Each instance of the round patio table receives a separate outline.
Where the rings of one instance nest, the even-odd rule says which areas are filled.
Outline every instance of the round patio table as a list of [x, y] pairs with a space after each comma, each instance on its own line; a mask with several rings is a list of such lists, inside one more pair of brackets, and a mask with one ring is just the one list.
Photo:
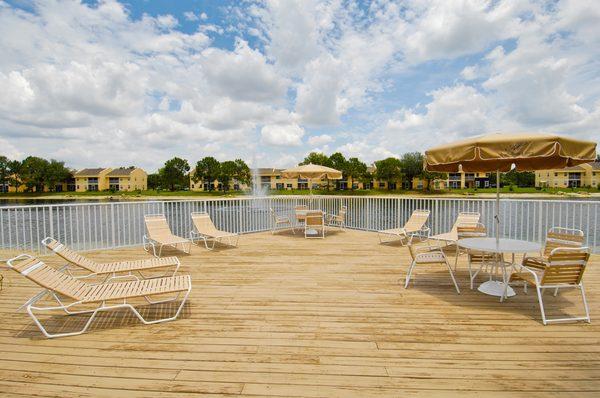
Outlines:
[[[524, 254], [536, 252], [540, 252], [541, 248], [541, 244], [522, 240], [502, 238], [498, 240], [492, 237], [486, 238], [467, 238], [458, 240], [458, 245], [466, 249], [471, 250], [489, 253], [500, 254], [509, 253], [513, 256], [510, 266], [514, 265], [515, 254]], [[503, 296], [505, 286], [506, 274], [503, 281], [490, 280], [483, 283], [478, 287], [479, 291], [486, 294], [501, 297]], [[511, 297], [517, 295], [512, 288], [508, 285], [507, 290], [507, 296]], [[507, 266], [504, 264], [497, 264], [502, 267]], [[503, 273], [507, 271], [503, 268]]]

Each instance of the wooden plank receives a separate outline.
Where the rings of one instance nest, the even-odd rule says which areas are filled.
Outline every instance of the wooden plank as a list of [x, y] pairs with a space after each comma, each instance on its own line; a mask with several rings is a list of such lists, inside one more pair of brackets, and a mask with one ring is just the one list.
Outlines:
[[[180, 274], [191, 274], [193, 289], [183, 315], [177, 321], [145, 327], [126, 311], [103, 314], [86, 335], [52, 340], [44, 339], [25, 313], [15, 313], [15, 309], [40, 289], [13, 271], [1, 269], [5, 288], [0, 294], [0, 390], [8, 396], [123, 396], [128, 397], [225, 396], [345, 397], [450, 396], [472, 397], [570, 395], [582, 398], [600, 395], [600, 324], [573, 323], [542, 326], [535, 294], [524, 295], [519, 287], [516, 296], [504, 303], [469, 289], [464, 255], [460, 258], [457, 276], [462, 295], [455, 294], [446, 270], [436, 265], [419, 267], [408, 290], [401, 286], [410, 257], [407, 248], [396, 245], [379, 246], [376, 234], [348, 230], [329, 235], [323, 240], [305, 241], [300, 235], [260, 233], [241, 236], [238, 249], [219, 248], [213, 252], [194, 246], [190, 255], [166, 248], [165, 255], [180, 255]], [[593, 320], [599, 315], [600, 281], [599, 256], [592, 256], [584, 278]], [[577, 314], [582, 310], [578, 292], [566, 291], [557, 297], [546, 295], [549, 314]], [[101, 263], [152, 258], [139, 247], [89, 253], [90, 258]], [[81, 324], [83, 318], [55, 315], [49, 319], [55, 327], [64, 329]], [[170, 307], [141, 308], [149, 315], [162, 314]], [[55, 255], [42, 257], [48, 265], [57, 266], [63, 262]], [[157, 291], [167, 291], [173, 287], [155, 282]]]

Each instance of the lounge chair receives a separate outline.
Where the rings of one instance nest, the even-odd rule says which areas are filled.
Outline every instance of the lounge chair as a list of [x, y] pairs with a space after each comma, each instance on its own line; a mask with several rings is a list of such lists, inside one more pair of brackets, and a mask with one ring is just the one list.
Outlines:
[[461, 294], [453, 272], [444, 252], [440, 248], [432, 250], [430, 246], [418, 248], [410, 243], [408, 246], [412, 261], [407, 271], [404, 288], [408, 288], [409, 283], [414, 269], [416, 265], [439, 264], [446, 266], [450, 275], [451, 279], [458, 294]]
[[[191, 280], [189, 275], [183, 275], [125, 282], [90, 284], [54, 269], [35, 257], [27, 254], [22, 254], [7, 261], [9, 267], [45, 289], [29, 300], [23, 306], [44, 335], [49, 338], [70, 336], [85, 333], [98, 312], [126, 308], [130, 309], [144, 324], [151, 324], [173, 320], [177, 318], [187, 299], [191, 290]], [[59, 333], [49, 333], [35, 314], [58, 310], [63, 311], [69, 315], [78, 314], [92, 314], [81, 330], [75, 332]], [[170, 302], [178, 300], [182, 293], [184, 296], [174, 315], [150, 321], [146, 320], [128, 301], [135, 298], [143, 298], [150, 304]], [[49, 295], [57, 301], [58, 305], [50, 306], [37, 306], [37, 302]], [[177, 294], [174, 298], [156, 301], [151, 300], [151, 297], [168, 295]], [[88, 309], [74, 310], [83, 306]], [[95, 308], [89, 309], [90, 305]]]
[[271, 230], [272, 234], [279, 230], [287, 228], [291, 229], [293, 234], [295, 234], [295, 230], [290, 217], [284, 216], [278, 216], [275, 212], [273, 208], [270, 208], [271, 222], [272, 223]]
[[341, 206], [340, 211], [336, 214], [329, 214], [325, 216], [325, 218], [327, 226], [331, 226], [332, 227], [336, 226], [341, 229], [345, 229], [346, 225], [346, 221], [347, 207], [345, 206]]
[[426, 225], [428, 219], [430, 214], [430, 210], [414, 210], [408, 220], [403, 227], [378, 231], [378, 236], [381, 244], [393, 242], [399, 238], [403, 246], [404, 244], [404, 240], [407, 239], [407, 244], [412, 244], [412, 240], [414, 235], [428, 237], [430, 230]]
[[[239, 234], [220, 230], [216, 228], [208, 213], [204, 212], [192, 212], [191, 216], [194, 228], [190, 233], [190, 239], [192, 243], [198, 240], [203, 240], [207, 249], [212, 250], [217, 242], [222, 243], [224, 239], [227, 239], [227, 243], [231, 246], [237, 246], [239, 239]], [[212, 240], [212, 244], [209, 248], [208, 242]]]
[[[304, 228], [304, 232], [305, 238], [325, 238], [325, 229], [324, 216], [323, 212], [319, 211], [308, 211], [305, 217]], [[317, 234], [309, 233], [309, 232], [317, 231]]]
[[[151, 246], [155, 257], [160, 257], [162, 252], [163, 246], [169, 246], [177, 248], [177, 245], [181, 245], [181, 250], [189, 254], [191, 247], [191, 240], [174, 235], [171, 231], [164, 214], [152, 214], [144, 216], [145, 226], [146, 224], [147, 234], [143, 236], [143, 240], [144, 250], [148, 251]], [[156, 246], [159, 246], [158, 253], [156, 251]]]
[[471, 224], [478, 223], [480, 218], [480, 213], [474, 212], [462, 212], [458, 214], [458, 215], [452, 229], [448, 232], [441, 234], [435, 235], [430, 237], [430, 239], [435, 240], [446, 243], [446, 245], [455, 244], [458, 239], [458, 234], [457, 230], [459, 225], [464, 224]]
[[165, 270], [164, 274], [159, 276], [170, 276], [175, 275], [180, 266], [180, 260], [176, 257], [168, 257], [106, 263], [98, 263], [72, 250], [52, 237], [47, 237], [41, 241], [43, 245], [56, 254], [73, 265], [88, 272], [84, 277], [99, 276], [105, 276], [112, 279], [118, 276], [132, 277], [139, 279], [133, 274], [136, 273], [143, 279], [149, 278], [142, 272], [147, 271]]
[[[588, 305], [586, 299], [582, 279], [590, 254], [588, 247], [580, 247], [578, 248], [557, 248], [552, 250], [547, 260], [541, 262], [536, 258], [524, 257], [521, 269], [510, 276], [509, 284], [523, 282], [525, 291], [527, 290], [527, 285], [530, 284], [536, 288], [543, 324], [546, 325], [551, 322], [575, 321], [582, 320], [591, 323]], [[554, 297], [560, 288], [578, 288], [581, 293], [585, 314], [583, 317], [571, 317], [548, 319], [545, 313], [543, 298], [544, 289], [554, 289]], [[508, 284], [506, 284], [503, 298], [506, 297], [506, 291]]]

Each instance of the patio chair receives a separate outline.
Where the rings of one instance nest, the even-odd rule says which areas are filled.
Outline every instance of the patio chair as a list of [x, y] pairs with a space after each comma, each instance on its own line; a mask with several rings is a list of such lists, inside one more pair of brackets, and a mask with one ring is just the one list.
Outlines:
[[[304, 234], [305, 238], [319, 238], [323, 239], [325, 236], [325, 229], [324, 216], [321, 211], [308, 211], [305, 218], [304, 229]], [[311, 234], [312, 231], [317, 231], [317, 234]]]
[[[105, 263], [99, 263], [88, 258], [79, 253], [72, 250], [52, 237], [47, 237], [42, 240], [42, 244], [50, 250], [71, 264], [80, 269], [89, 272], [83, 277], [102, 276], [106, 276], [106, 279], [113, 279], [119, 277], [131, 277], [139, 279], [134, 273], [135, 272], [143, 279], [149, 279], [143, 272], [147, 271], [165, 270], [164, 274], [159, 276], [170, 276], [175, 275], [180, 266], [180, 260], [176, 257], [157, 258]], [[68, 267], [64, 269], [72, 275]]]
[[428, 237], [430, 232], [429, 227], [425, 226], [430, 215], [430, 210], [414, 210], [408, 220], [403, 227], [389, 229], [378, 231], [378, 236], [381, 244], [393, 242], [399, 238], [403, 246], [404, 244], [404, 240], [407, 239], [407, 244], [410, 245], [414, 236], [419, 236]]
[[559, 227], [553, 227], [548, 230], [544, 246], [540, 256], [547, 259], [553, 250], [557, 248], [577, 248], [583, 246], [584, 238], [583, 230]]
[[336, 226], [341, 229], [345, 229], [346, 225], [347, 206], [341, 206], [340, 211], [336, 214], [327, 214], [325, 219], [328, 226]]
[[457, 217], [453, 226], [451, 230], [445, 233], [440, 234], [432, 236], [430, 236], [430, 239], [445, 243], [446, 245], [455, 244], [458, 239], [458, 234], [457, 230], [459, 225], [464, 224], [469, 224], [478, 223], [480, 218], [480, 213], [476, 212], [460, 212]]
[[[589, 323], [591, 322], [582, 279], [590, 254], [588, 247], [570, 248], [560, 248], [561, 247], [552, 250], [547, 260], [542, 263], [538, 259], [524, 258], [521, 269], [510, 276], [509, 283], [522, 282], [526, 293], [527, 285], [530, 284], [536, 288], [543, 324], [546, 325], [551, 322], [576, 321], [583, 320]], [[581, 317], [572, 317], [548, 319], [545, 313], [543, 298], [544, 289], [554, 289], [554, 297], [561, 288], [576, 288], [580, 290], [585, 312], [585, 316]], [[505, 285], [504, 297], [506, 297], [506, 289], [508, 284]], [[539, 266], [543, 264], [543, 268]]]
[[414, 269], [417, 265], [438, 264], [444, 265], [447, 268], [457, 293], [461, 294], [453, 272], [452, 268], [447, 260], [446, 256], [443, 251], [439, 248], [432, 250], [430, 246], [418, 248], [414, 244], [409, 244], [408, 246], [412, 261], [407, 271], [404, 288], [408, 288], [409, 283]]
[[[46, 337], [51, 338], [78, 335], [86, 332], [98, 312], [128, 308], [145, 324], [152, 324], [173, 320], [178, 317], [191, 291], [191, 279], [189, 275], [183, 275], [161, 278], [125, 282], [90, 284], [54, 269], [35, 257], [27, 254], [22, 254], [7, 261], [9, 267], [45, 289], [29, 300], [23, 305], [32, 319]], [[69, 315], [80, 314], [91, 314], [81, 330], [75, 332], [57, 333], [49, 333], [39, 320], [37, 314], [60, 310]], [[174, 315], [147, 321], [129, 301], [135, 298], [143, 298], [151, 305], [175, 301], [179, 299], [182, 293], [183, 298]], [[38, 301], [47, 296], [54, 299], [59, 304], [49, 306], [37, 305]], [[176, 294], [175, 298], [153, 301], [152, 297]]]
[[[144, 219], [147, 232], [143, 237], [143, 245], [145, 251], [149, 251], [149, 247], [152, 247], [153, 253], [155, 257], [160, 257], [162, 252], [163, 246], [169, 246], [177, 248], [177, 245], [181, 245], [181, 250], [188, 254], [189, 254], [191, 247], [191, 240], [174, 235], [171, 231], [164, 214], [150, 214], [144, 216]], [[158, 245], [158, 254], [156, 248]], [[187, 243], [187, 251], [185, 248]]]
[[290, 217], [284, 216], [278, 216], [275, 212], [273, 208], [270, 208], [271, 222], [272, 222], [271, 231], [273, 235], [277, 230], [286, 229], [286, 226], [290, 228], [295, 235], [295, 230]]
[[[227, 239], [227, 244], [236, 248], [239, 240], [239, 234], [220, 230], [216, 228], [208, 213], [204, 212], [192, 212], [191, 215], [194, 230], [190, 231], [190, 239], [192, 242], [203, 239], [206, 249], [213, 250], [217, 242], [223, 244], [225, 239]], [[212, 240], [212, 245], [207, 244]]]
[[[474, 280], [484, 267], [486, 268], [491, 267], [493, 271], [498, 256], [488, 253], [464, 249], [457, 246], [458, 250], [455, 262], [454, 269], [456, 272], [457, 260], [461, 253], [467, 254], [467, 259], [470, 282], [470, 288], [474, 289]], [[457, 233], [458, 239], [477, 238], [487, 236], [487, 228], [481, 223], [473, 223], [471, 224], [461, 224], [457, 226]], [[475, 270], [473, 267], [479, 267]]]

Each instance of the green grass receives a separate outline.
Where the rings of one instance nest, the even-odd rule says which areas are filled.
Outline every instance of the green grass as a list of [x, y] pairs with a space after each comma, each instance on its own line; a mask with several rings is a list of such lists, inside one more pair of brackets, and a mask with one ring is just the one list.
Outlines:
[[[0, 198], [23, 198], [50, 197], [54, 196], [62, 198], [87, 198], [112, 196], [118, 198], [161, 197], [229, 197], [244, 196], [249, 193], [237, 191], [214, 191], [210, 192], [202, 191], [186, 191], [149, 190], [140, 192], [116, 192], [104, 191], [82, 192], [56, 192], [34, 193], [30, 192], [8, 193], [0, 193]], [[416, 195], [425, 196], [481, 194], [492, 194], [496, 193], [496, 188], [483, 188], [455, 189], [442, 191], [396, 190], [375, 189], [367, 190], [332, 190], [320, 189], [315, 189], [311, 192], [315, 195], [373, 196], [396, 195]], [[600, 190], [592, 188], [549, 188], [537, 189], [533, 187], [512, 187], [506, 186], [501, 188], [501, 193], [522, 194], [562, 194], [592, 192], [600, 192]], [[310, 195], [310, 190], [270, 190], [269, 195]]]

